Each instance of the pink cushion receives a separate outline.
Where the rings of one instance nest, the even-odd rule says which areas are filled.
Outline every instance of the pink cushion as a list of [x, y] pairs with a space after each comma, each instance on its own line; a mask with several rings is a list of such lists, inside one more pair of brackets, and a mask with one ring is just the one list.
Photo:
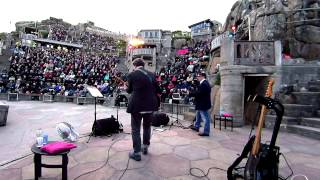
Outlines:
[[227, 113], [223, 113], [222, 116], [227, 117], [232, 117], [232, 114]]
[[77, 147], [76, 145], [72, 143], [62, 142], [52, 142], [54, 143], [50, 143], [41, 147], [41, 150], [46, 152], [50, 154], [55, 154], [69, 150]]

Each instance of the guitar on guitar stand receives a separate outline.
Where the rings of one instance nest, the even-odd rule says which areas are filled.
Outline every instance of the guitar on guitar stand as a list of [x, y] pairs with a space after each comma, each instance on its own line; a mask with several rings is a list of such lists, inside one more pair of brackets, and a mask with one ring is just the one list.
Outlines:
[[[265, 97], [257, 95], [250, 99], [252, 102], [256, 102], [262, 105], [258, 125], [256, 132], [256, 135], [251, 137], [245, 146], [240, 156], [235, 161], [228, 169], [227, 174], [228, 180], [234, 180], [239, 177], [240, 177], [246, 180], [278, 180], [278, 168], [280, 152], [280, 148], [275, 145], [281, 122], [284, 111], [283, 105], [279, 102], [271, 98], [272, 94], [272, 87], [275, 80], [270, 80], [268, 86], [267, 91]], [[271, 109], [275, 111], [277, 117], [276, 119], [270, 144], [261, 144], [261, 134], [264, 123], [265, 115], [267, 109]], [[241, 167], [237, 167], [244, 158], [247, 158], [248, 153], [250, 153], [248, 160], [244, 168], [243, 176], [238, 173], [234, 174], [234, 171], [241, 169]]]

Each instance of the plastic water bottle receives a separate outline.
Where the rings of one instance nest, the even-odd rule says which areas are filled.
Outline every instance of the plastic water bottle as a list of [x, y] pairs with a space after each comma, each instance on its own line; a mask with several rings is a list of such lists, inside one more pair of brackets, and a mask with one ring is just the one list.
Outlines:
[[36, 130], [36, 137], [41, 137], [42, 135], [42, 129], [40, 128]]
[[42, 135], [43, 139], [43, 144], [47, 144], [48, 142], [48, 135], [45, 131]]
[[42, 130], [41, 129], [37, 129], [36, 132], [36, 141], [37, 147], [41, 147], [43, 144]]

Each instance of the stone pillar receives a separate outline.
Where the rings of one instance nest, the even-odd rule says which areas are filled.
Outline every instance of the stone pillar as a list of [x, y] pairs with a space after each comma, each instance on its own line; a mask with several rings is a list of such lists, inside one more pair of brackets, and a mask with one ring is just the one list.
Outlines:
[[244, 124], [242, 112], [243, 112], [242, 97], [243, 99], [243, 88], [244, 90], [243, 83], [242, 75], [237, 66], [233, 66], [234, 60], [234, 40], [227, 38], [222, 41], [221, 49], [220, 70], [221, 81], [220, 98], [220, 111], [224, 111], [230, 113], [234, 116], [234, 126], [241, 126]]
[[274, 73], [275, 72], [272, 76], [273, 79], [274, 77], [275, 83], [273, 89], [274, 94], [278, 92], [281, 87], [282, 81], [281, 83], [282, 70], [281, 65], [282, 67], [282, 46], [281, 41], [276, 41], [274, 42], [275, 54], [275, 69]]
[[3, 45], [4, 44], [1, 40], [0, 43], [0, 55], [2, 55], [2, 51]]
[[233, 65], [234, 61], [234, 42], [233, 40], [229, 38], [226, 38], [222, 40], [221, 49], [220, 55], [221, 55], [220, 63], [220, 67], [226, 66], [229, 65]]
[[220, 107], [220, 111], [223, 111], [232, 114], [234, 118], [234, 125], [237, 126], [241, 126], [244, 124], [243, 117], [243, 88], [244, 90], [243, 83], [243, 78], [240, 72], [232, 67], [233, 66], [230, 66], [226, 68], [222, 68], [220, 72], [221, 74], [221, 82]]
[[277, 66], [281, 66], [282, 64], [282, 48], [281, 41], [275, 41], [274, 43], [274, 47], [275, 61], [275, 65]]

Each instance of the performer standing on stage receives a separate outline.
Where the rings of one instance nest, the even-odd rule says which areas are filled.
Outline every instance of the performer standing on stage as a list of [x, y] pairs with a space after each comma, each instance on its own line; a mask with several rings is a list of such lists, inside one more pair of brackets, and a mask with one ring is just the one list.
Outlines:
[[[144, 69], [144, 62], [142, 58], [138, 58], [133, 61], [134, 71], [129, 74], [127, 78], [127, 92], [132, 95], [130, 96], [127, 111], [129, 113], [131, 113], [131, 125], [132, 131], [133, 151], [129, 153], [129, 157], [137, 161], [141, 161], [141, 150], [145, 154], [147, 154], [150, 143], [151, 130], [152, 114], [153, 112], [158, 110], [158, 104], [157, 93], [160, 93], [160, 89], [157, 84], [154, 74]], [[143, 143], [141, 146], [141, 141], [140, 132], [142, 117], [143, 119]]]
[[205, 124], [203, 132], [199, 133], [199, 136], [209, 136], [210, 134], [210, 127], [211, 119], [210, 115], [208, 111], [211, 107], [211, 87], [209, 83], [206, 79], [206, 74], [205, 72], [201, 72], [197, 74], [197, 79], [199, 82], [199, 84], [196, 90], [190, 92], [190, 96], [194, 96], [195, 98], [196, 119], [194, 126], [191, 127], [192, 130], [199, 132], [200, 125], [202, 120], [203, 120]]

